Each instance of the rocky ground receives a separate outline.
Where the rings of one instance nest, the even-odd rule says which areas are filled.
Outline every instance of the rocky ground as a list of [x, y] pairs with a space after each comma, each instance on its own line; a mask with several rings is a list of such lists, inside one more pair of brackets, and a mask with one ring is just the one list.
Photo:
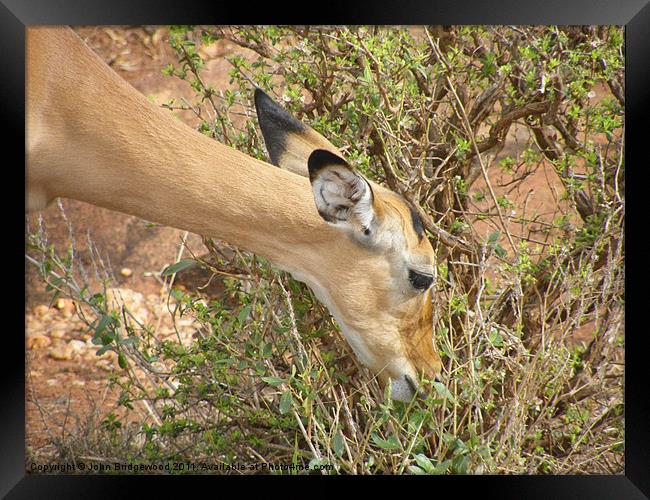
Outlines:
[[[121, 414], [123, 410], [116, 404], [120, 393], [108, 385], [109, 373], [120, 373], [116, 353], [110, 350], [98, 356], [99, 346], [92, 343], [92, 333], [77, 313], [75, 303], [68, 299], [59, 298], [52, 305], [38, 304], [26, 313], [27, 445], [31, 459], [44, 459], [57, 453], [57, 447], [64, 442], [65, 434], [78, 432], [90, 418], [100, 421], [110, 412]], [[114, 309], [126, 308], [140, 323], [156, 325], [158, 338], [164, 340], [177, 335], [176, 330], [185, 344], [190, 342], [199, 325], [192, 318], [184, 317], [176, 320], [176, 329], [173, 324], [166, 296], [159, 294], [144, 294], [125, 288], [108, 288], [106, 296]]]
[[[68, 433], [77, 432], [90, 417], [99, 421], [110, 412], [119, 411], [117, 404], [119, 394], [108, 386], [107, 381], [116, 364], [116, 356], [111, 351], [97, 357], [98, 346], [92, 345], [89, 327], [76, 315], [74, 303], [62, 297], [51, 304], [52, 292], [47, 292], [35, 266], [27, 265], [25, 278], [26, 370], [26, 442], [29, 459], [43, 460], [60, 455], [60, 447]], [[172, 331], [172, 321], [166, 305], [167, 291], [159, 277], [160, 271], [178, 258], [182, 238], [186, 237], [188, 246], [201, 254], [205, 252], [199, 237], [172, 228], [152, 226], [142, 220], [72, 200], [63, 200], [38, 213], [29, 214], [26, 221], [30, 230], [34, 230], [40, 222], [57, 251], [64, 253], [70, 242], [70, 227], [75, 241], [76, 258], [81, 266], [91, 270], [93, 263], [88, 241], [94, 246], [113, 275], [111, 295], [121, 297], [132, 312], [155, 323], [163, 336]], [[172, 97], [192, 97], [194, 93], [185, 82], [162, 75], [161, 70], [173, 57], [166, 41], [167, 30], [162, 28], [79, 27], [75, 29], [91, 48], [128, 82], [155, 102], [161, 104]], [[208, 61], [207, 75], [217, 86], [226, 84], [229, 65], [223, 56], [233, 48], [227, 44], [215, 44], [211, 52], [203, 54]], [[198, 271], [190, 270], [179, 276], [175, 283], [177, 287], [203, 286], [209, 279]], [[177, 324], [184, 335], [191, 335], [194, 327], [182, 318]], [[97, 289], [100, 280], [89, 271], [90, 287]], [[215, 294], [219, 292], [219, 283], [214, 283], [205, 291]], [[178, 116], [191, 125], [193, 116]]]

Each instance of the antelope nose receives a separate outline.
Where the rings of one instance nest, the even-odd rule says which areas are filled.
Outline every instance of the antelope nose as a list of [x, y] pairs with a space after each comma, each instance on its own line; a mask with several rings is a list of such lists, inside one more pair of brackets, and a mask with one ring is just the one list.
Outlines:
[[431, 364], [422, 369], [421, 374], [425, 379], [430, 381], [441, 382], [443, 381], [442, 376], [442, 364], [439, 362], [435, 362]]
[[430, 376], [429, 375], [429, 380], [431, 380], [442, 383], [442, 365], [441, 361], [437, 360], [436, 360], [430, 368], [429, 372]]

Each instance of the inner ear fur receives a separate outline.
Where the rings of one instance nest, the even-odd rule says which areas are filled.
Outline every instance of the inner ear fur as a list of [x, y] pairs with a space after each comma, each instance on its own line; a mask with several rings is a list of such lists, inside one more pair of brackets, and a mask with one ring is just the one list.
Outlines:
[[268, 153], [272, 164], [303, 176], [308, 176], [308, 159], [312, 152], [318, 149], [327, 150], [340, 156], [339, 151], [323, 136], [291, 115], [258, 87], [254, 94], [257, 116]]
[[328, 222], [335, 224], [339, 224], [356, 229], [365, 236], [370, 236], [376, 228], [377, 224], [376, 215], [374, 207], [374, 195], [371, 185], [365, 178], [355, 171], [339, 156], [327, 150], [318, 149], [311, 153], [308, 160], [308, 171], [317, 209], [322, 218]]

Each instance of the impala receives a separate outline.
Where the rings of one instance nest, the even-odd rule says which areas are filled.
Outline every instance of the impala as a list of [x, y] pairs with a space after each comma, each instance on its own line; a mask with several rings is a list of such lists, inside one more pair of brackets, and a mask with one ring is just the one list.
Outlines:
[[232, 243], [266, 258], [308, 285], [334, 316], [354, 353], [383, 383], [391, 385], [393, 399], [410, 400], [419, 390], [421, 376], [431, 381], [441, 374], [441, 362], [433, 341], [431, 285], [434, 279], [435, 255], [417, 215], [402, 197], [368, 180], [354, 170], [328, 140], [287, 113], [260, 90], [256, 90], [255, 101], [260, 125], [273, 166], [220, 143], [194, 130], [149, 101], [111, 70], [70, 28], [35, 27], [27, 29], [27, 174], [26, 193], [28, 210], [41, 209], [57, 197], [67, 197]]

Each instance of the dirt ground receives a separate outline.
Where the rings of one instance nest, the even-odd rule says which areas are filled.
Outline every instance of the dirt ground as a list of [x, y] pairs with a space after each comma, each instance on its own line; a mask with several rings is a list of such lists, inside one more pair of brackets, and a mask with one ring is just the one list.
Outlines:
[[[61, 299], [50, 305], [51, 292], [46, 292], [35, 267], [29, 265], [26, 274], [26, 436], [29, 460], [47, 461], [48, 457], [56, 457], [67, 433], [76, 432], [91, 414], [100, 419], [111, 411], [117, 411], [117, 391], [107, 388], [108, 374], [116, 362], [108, 355], [97, 357], [86, 327], [77, 317], [70, 301]], [[49, 239], [59, 250], [67, 248], [70, 240], [68, 220], [77, 243], [77, 260], [90, 270], [93, 264], [87, 241], [89, 237], [105, 262], [113, 269], [114, 283], [130, 306], [150, 318], [161, 318], [162, 329], [167, 328], [163, 296], [164, 288], [156, 273], [177, 259], [184, 232], [166, 227], [152, 227], [142, 220], [72, 200], [61, 200], [40, 213], [30, 214], [26, 219], [30, 228], [37, 227], [40, 215]], [[95, 51], [123, 78], [155, 103], [161, 104], [172, 97], [192, 98], [193, 92], [185, 82], [162, 75], [161, 69], [175, 60], [167, 43], [167, 30], [160, 28], [83, 27], [75, 29]], [[541, 213], [550, 222], [553, 217], [557, 199], [543, 168], [522, 183], [520, 192], [507, 195], [513, 202], [526, 196], [529, 213]], [[219, 42], [201, 55], [208, 60], [204, 76], [216, 88], [227, 88], [229, 64], [224, 57], [236, 50], [232, 44]], [[196, 272], [180, 274], [176, 285], [191, 288], [206, 284], [208, 277]], [[204, 252], [200, 237], [189, 233], [187, 240], [189, 247], [200, 255]], [[515, 133], [501, 155], [512, 154], [518, 146]], [[178, 116], [192, 126], [195, 118], [187, 112]], [[91, 272], [89, 284], [96, 286], [99, 282]], [[194, 326], [191, 322], [184, 325], [190, 335]], [[499, 186], [497, 171], [492, 182]], [[497, 196], [507, 189], [497, 187]], [[489, 232], [490, 228], [486, 225], [479, 230]], [[559, 184], [550, 182], [559, 192]]]
[[[108, 375], [115, 361], [108, 356], [97, 357], [85, 324], [77, 318], [71, 301], [63, 299], [50, 304], [52, 292], [46, 291], [35, 266], [27, 265], [25, 280], [26, 350], [26, 442], [29, 458], [46, 461], [47, 457], [56, 456], [58, 443], [63, 441], [66, 433], [75, 432], [90, 414], [100, 418], [117, 408], [118, 392], [107, 388]], [[69, 221], [75, 238], [78, 262], [86, 269], [92, 269], [92, 259], [87, 243], [89, 238], [104, 262], [113, 272], [114, 286], [123, 291], [127, 305], [138, 308], [145, 313], [163, 316], [163, 329], [171, 321], [163, 306], [164, 287], [156, 274], [177, 259], [184, 232], [173, 228], [148, 225], [146, 221], [73, 200], [60, 200], [41, 212], [27, 215], [27, 225], [33, 229], [41, 222], [51, 243], [60, 251], [68, 247], [70, 240]], [[123, 78], [155, 103], [161, 104], [173, 97], [191, 98], [194, 93], [184, 81], [162, 75], [161, 69], [174, 59], [167, 42], [168, 32], [163, 28], [80, 27], [75, 29], [89, 46]], [[218, 43], [202, 56], [208, 60], [206, 75], [216, 88], [227, 87], [229, 63], [223, 57], [234, 49], [229, 43]], [[193, 269], [179, 276], [174, 286], [202, 286], [208, 281], [208, 277]], [[205, 252], [199, 236], [187, 234], [187, 245], [199, 255]], [[179, 117], [192, 126], [195, 119], [190, 113], [179, 112]], [[91, 287], [97, 287], [100, 280], [91, 271], [88, 276]], [[217, 289], [208, 289], [208, 293], [216, 293]]]

